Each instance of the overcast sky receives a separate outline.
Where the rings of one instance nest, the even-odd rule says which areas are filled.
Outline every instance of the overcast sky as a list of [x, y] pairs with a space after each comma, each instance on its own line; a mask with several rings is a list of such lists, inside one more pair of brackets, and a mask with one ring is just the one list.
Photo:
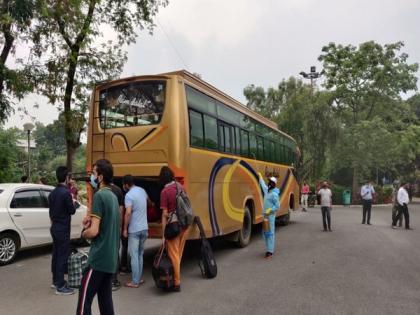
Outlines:
[[[295, 76], [302, 70], [309, 71], [309, 67], [314, 65], [320, 68], [317, 58], [320, 54], [322, 46], [332, 42], [357, 45], [362, 42], [374, 40], [382, 44], [394, 42], [401, 40], [405, 43], [404, 51], [410, 55], [409, 62], [420, 62], [420, 0], [350, 0], [346, 1], [326, 0], [170, 0], [169, 6], [161, 9], [157, 17], [153, 36], [148, 35], [147, 31], [141, 32], [136, 44], [128, 47], [128, 61], [121, 76], [127, 76], [159, 73], [182, 69], [201, 74], [202, 78], [233, 97], [244, 103], [243, 88], [249, 84], [260, 85], [266, 87], [275, 86], [284, 78]], [[41, 122], [49, 123], [57, 117], [57, 112], [52, 106], [43, 104], [43, 100], [32, 96], [23, 100], [30, 112]], [[15, 114], [5, 126], [19, 126], [28, 119]], [[41, 105], [39, 110], [32, 109], [32, 105], [37, 100]]]

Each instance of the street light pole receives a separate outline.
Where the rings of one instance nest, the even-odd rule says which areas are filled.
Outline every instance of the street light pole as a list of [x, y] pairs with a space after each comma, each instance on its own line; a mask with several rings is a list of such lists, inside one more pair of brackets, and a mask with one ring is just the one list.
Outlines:
[[303, 76], [303, 78], [308, 79], [310, 79], [311, 89], [311, 93], [313, 93], [314, 85], [315, 80], [321, 77], [324, 73], [324, 71], [318, 72], [317, 73], [316, 68], [315, 66], [311, 66], [310, 68], [310, 72], [308, 73], [301, 71], [299, 74]]
[[33, 130], [35, 126], [32, 123], [28, 122], [30, 123], [25, 123], [23, 126], [25, 131], [27, 131], [28, 150], [28, 167], [27, 171], [28, 181], [30, 181], [30, 134], [32, 130]]

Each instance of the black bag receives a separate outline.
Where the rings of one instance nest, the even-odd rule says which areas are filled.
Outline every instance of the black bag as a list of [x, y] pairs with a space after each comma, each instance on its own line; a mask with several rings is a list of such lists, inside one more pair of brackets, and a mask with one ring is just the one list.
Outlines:
[[213, 253], [211, 246], [209, 242], [206, 238], [202, 224], [200, 219], [197, 215], [194, 220], [198, 227], [200, 232], [201, 240], [201, 255], [199, 260], [199, 264], [201, 271], [203, 277], [210, 278], [215, 278], [217, 275], [217, 265]]
[[182, 227], [186, 227], [192, 224], [194, 220], [193, 211], [191, 205], [191, 203], [185, 191], [180, 186], [180, 184], [176, 183], [176, 211], [179, 223]]
[[155, 282], [156, 287], [166, 290], [170, 290], [174, 285], [174, 272], [172, 263], [170, 259], [167, 254], [166, 247], [166, 242], [161, 247], [157, 253], [154, 258], [154, 262], [152, 268], [152, 275]]
[[165, 226], [164, 235], [165, 239], [172, 239], [176, 237], [180, 234], [181, 230], [181, 227], [177, 219], [176, 213], [174, 212], [173, 212], [169, 214], [169, 217], [166, 225]]

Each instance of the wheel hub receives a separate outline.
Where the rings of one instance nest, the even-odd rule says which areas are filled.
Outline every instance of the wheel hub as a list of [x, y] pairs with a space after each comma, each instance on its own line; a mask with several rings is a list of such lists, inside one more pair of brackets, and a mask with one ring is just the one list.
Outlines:
[[16, 247], [14, 242], [12, 239], [8, 238], [4, 238], [0, 240], [0, 261], [3, 262], [8, 262], [14, 255], [16, 251]]

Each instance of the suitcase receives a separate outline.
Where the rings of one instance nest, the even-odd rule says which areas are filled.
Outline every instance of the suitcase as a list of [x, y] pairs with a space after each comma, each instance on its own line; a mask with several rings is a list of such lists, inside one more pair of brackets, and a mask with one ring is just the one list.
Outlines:
[[83, 275], [83, 271], [87, 264], [88, 259], [88, 255], [85, 251], [79, 250], [73, 250], [68, 260], [68, 286], [72, 288], [79, 288], [81, 284], [81, 280]]

